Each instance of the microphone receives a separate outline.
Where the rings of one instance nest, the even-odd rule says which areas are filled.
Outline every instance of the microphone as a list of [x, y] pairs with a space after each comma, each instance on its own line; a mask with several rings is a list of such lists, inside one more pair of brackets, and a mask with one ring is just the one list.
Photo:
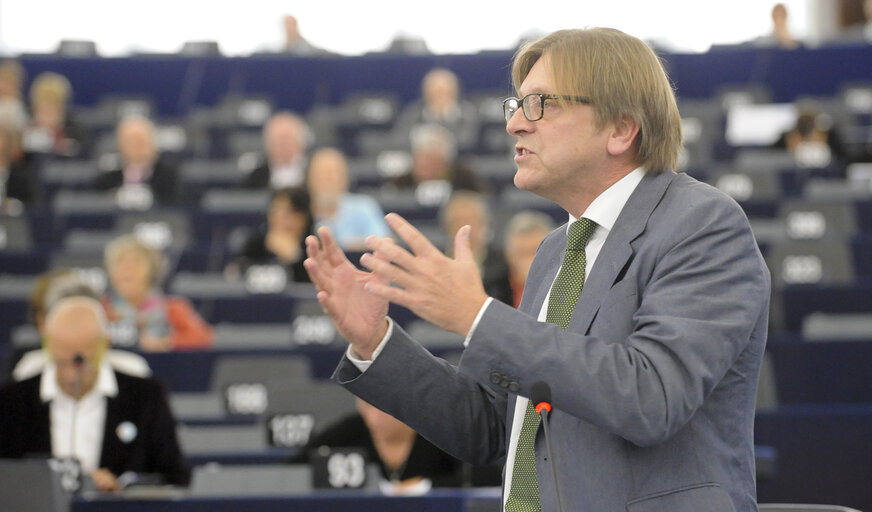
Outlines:
[[75, 370], [74, 399], [72, 415], [70, 448], [72, 457], [77, 458], [75, 449], [76, 447], [76, 429], [78, 401], [81, 398], [83, 371], [85, 360], [82, 354], [76, 353], [73, 358], [73, 366]]
[[538, 381], [532, 384], [530, 394], [530, 400], [534, 404], [535, 410], [540, 416], [542, 420], [545, 435], [547, 451], [551, 464], [552, 474], [554, 482], [558, 508], [558, 511], [563, 511], [558, 482], [557, 473], [550, 436], [550, 428], [548, 420], [548, 413], [552, 410], [550, 386], [546, 382]]

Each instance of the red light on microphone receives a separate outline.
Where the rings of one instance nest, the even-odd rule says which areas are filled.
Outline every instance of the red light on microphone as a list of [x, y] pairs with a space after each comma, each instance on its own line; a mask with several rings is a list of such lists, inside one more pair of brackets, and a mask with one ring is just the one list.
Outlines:
[[535, 405], [535, 409], [536, 413], [541, 414], [543, 409], [548, 412], [551, 412], [552, 408], [551, 404], [549, 402], [543, 401]]

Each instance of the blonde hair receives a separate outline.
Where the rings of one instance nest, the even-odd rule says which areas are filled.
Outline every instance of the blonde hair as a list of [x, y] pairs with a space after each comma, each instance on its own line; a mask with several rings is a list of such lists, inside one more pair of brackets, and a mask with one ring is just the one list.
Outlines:
[[32, 103], [43, 102], [51, 102], [63, 105], [67, 104], [72, 94], [72, 88], [68, 79], [62, 75], [52, 72], [44, 72], [36, 76], [30, 90], [30, 98]]
[[139, 238], [134, 235], [125, 235], [112, 240], [106, 247], [104, 253], [104, 265], [109, 272], [121, 255], [131, 251], [141, 256], [147, 262], [149, 269], [149, 282], [152, 286], [158, 284], [164, 276], [166, 265], [166, 261], [161, 252], [142, 242]]
[[549, 56], [553, 83], [557, 86], [556, 94], [585, 96], [591, 99], [598, 128], [604, 127], [607, 122], [630, 118], [639, 124], [639, 132], [635, 141], [636, 163], [654, 172], [675, 168], [682, 142], [680, 118], [672, 86], [658, 57], [644, 42], [615, 29], [603, 28], [560, 30], [524, 45], [516, 54], [512, 69], [513, 86], [518, 89], [535, 63], [543, 56]]

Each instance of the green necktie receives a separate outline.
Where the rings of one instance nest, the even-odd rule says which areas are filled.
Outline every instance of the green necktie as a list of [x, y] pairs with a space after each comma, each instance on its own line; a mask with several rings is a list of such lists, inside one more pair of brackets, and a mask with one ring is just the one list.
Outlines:
[[[565, 329], [569, 322], [585, 281], [585, 247], [597, 224], [588, 219], [582, 218], [570, 225], [567, 243], [567, 250], [562, 265], [550, 291], [546, 321], [556, 324]], [[505, 509], [508, 512], [537, 512], [541, 511], [534, 448], [536, 435], [541, 419], [531, 401], [527, 407], [518, 442], [512, 474], [511, 486]]]

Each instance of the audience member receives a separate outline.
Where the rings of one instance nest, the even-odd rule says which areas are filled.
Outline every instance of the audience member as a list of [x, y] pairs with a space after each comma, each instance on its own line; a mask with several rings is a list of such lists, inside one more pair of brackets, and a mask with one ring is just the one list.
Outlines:
[[796, 39], [793, 35], [788, 24], [788, 12], [786, 6], [782, 3], [778, 3], [773, 6], [771, 13], [772, 25], [772, 31], [768, 34], [757, 38], [751, 41], [752, 46], [767, 47], [774, 47], [789, 50], [795, 49], [801, 46], [801, 42]]
[[470, 190], [484, 193], [484, 185], [475, 174], [473, 170], [457, 160], [457, 150], [454, 137], [450, 131], [443, 126], [431, 124], [416, 126], [411, 133], [412, 160], [409, 172], [394, 178], [389, 185], [398, 189], [413, 190], [421, 205], [437, 205], [444, 204], [455, 190]]
[[505, 258], [501, 250], [493, 244], [490, 210], [486, 197], [479, 193], [470, 191], [459, 191], [454, 193], [440, 211], [440, 220], [447, 244], [446, 254], [453, 255], [454, 249], [451, 245], [454, 240], [454, 236], [460, 228], [467, 225], [471, 226], [469, 242], [473, 257], [478, 266], [486, 292], [491, 296], [508, 304], [514, 303], [509, 282], [509, 276]]
[[85, 297], [71, 297], [58, 302], [50, 311], [45, 322], [45, 348], [50, 362], [39, 375], [4, 386], [0, 391], [0, 408], [5, 412], [0, 419], [0, 457], [13, 458], [44, 454], [59, 458], [75, 457], [100, 491], [114, 491], [147, 475], [158, 476], [168, 484], [187, 485], [190, 473], [177, 441], [174, 421], [163, 387], [154, 379], [134, 377], [112, 369], [102, 361], [109, 345], [104, 312], [97, 300]]
[[319, 56], [330, 55], [327, 51], [314, 45], [304, 38], [299, 28], [299, 23], [296, 17], [292, 15], [285, 15], [282, 20], [283, 31], [284, 35], [284, 43], [282, 49], [283, 52], [294, 55], [307, 56]]
[[[36, 329], [41, 340], [45, 340], [45, 318], [48, 311], [61, 300], [72, 297], [85, 297], [100, 301], [100, 294], [84, 281], [78, 272], [64, 267], [47, 272], [38, 277], [32, 291], [29, 303], [29, 311], [31, 322]], [[133, 376], [144, 377], [151, 375], [151, 371], [146, 360], [138, 354], [122, 350], [110, 349], [105, 354], [105, 362], [112, 368]], [[36, 349], [24, 352], [20, 358], [14, 357], [17, 361], [11, 376], [16, 380], [23, 380], [40, 373], [47, 363], [45, 350]]]
[[230, 272], [244, 272], [252, 265], [278, 264], [285, 268], [288, 282], [310, 282], [302, 263], [305, 258], [305, 238], [313, 232], [314, 221], [312, 217], [309, 194], [305, 189], [298, 187], [288, 187], [279, 190], [273, 195], [268, 208], [265, 228], [249, 236], [242, 249], [231, 266]]
[[22, 98], [22, 89], [26, 73], [23, 67], [17, 60], [7, 59], [0, 62], [0, 112], [2, 112], [3, 122], [9, 124], [20, 132], [28, 125], [28, 118], [27, 109]]
[[105, 249], [105, 265], [112, 287], [103, 300], [115, 345], [136, 347], [144, 351], [160, 351], [208, 348], [213, 344], [214, 331], [199, 315], [188, 300], [182, 297], [166, 295], [159, 290], [164, 273], [165, 262], [161, 253], [147, 245], [133, 235], [124, 235], [110, 242]]
[[21, 150], [21, 137], [20, 132], [3, 118], [3, 107], [0, 105], [0, 214], [12, 215], [20, 214], [25, 205], [35, 202], [38, 188], [37, 174]]
[[176, 204], [179, 198], [177, 169], [165, 159], [161, 158], [158, 148], [154, 123], [147, 118], [140, 116], [129, 116], [122, 119], [116, 127], [116, 140], [121, 162], [120, 168], [110, 170], [99, 175], [95, 182], [95, 188], [102, 190], [120, 191], [137, 189], [147, 190], [151, 198], [151, 204], [168, 205]]
[[822, 112], [814, 101], [799, 102], [797, 119], [793, 128], [783, 134], [775, 144], [776, 148], [783, 148], [790, 152], [796, 159], [798, 165], [802, 167], [812, 167], [821, 168], [826, 167], [835, 159], [839, 160], [845, 158], [845, 151], [840, 137], [830, 117]]
[[504, 254], [508, 271], [508, 280], [512, 295], [511, 305], [518, 307], [522, 298], [524, 288], [529, 270], [533, 260], [543, 239], [555, 228], [553, 220], [546, 214], [535, 211], [522, 211], [512, 216], [505, 228], [504, 245]]
[[862, 19], [856, 23], [846, 28], [835, 37], [835, 42], [840, 43], [847, 43], [851, 44], [860, 43], [864, 43], [868, 44], [872, 43], [872, 0], [862, 0]]
[[311, 207], [316, 226], [328, 226], [334, 234], [339, 245], [346, 250], [362, 250], [365, 238], [370, 235], [389, 236], [390, 231], [384, 220], [384, 213], [379, 204], [371, 197], [366, 195], [350, 193], [348, 160], [340, 150], [333, 148], [322, 148], [311, 155], [308, 171], [308, 190], [311, 200]]
[[72, 87], [67, 78], [60, 74], [52, 72], [43, 72], [36, 77], [30, 88], [31, 123], [23, 134], [24, 149], [29, 152], [62, 156], [76, 156], [82, 153], [86, 142], [85, 134], [76, 124], [70, 111], [72, 100]]
[[[406, 425], [362, 400], [357, 399], [358, 414], [353, 414], [341, 419], [314, 436], [303, 450], [290, 461], [297, 463], [308, 462], [313, 451], [321, 447], [338, 448], [355, 448], [364, 450], [371, 462], [376, 462], [381, 472], [380, 489], [386, 494], [423, 494], [433, 487], [459, 487], [468, 482], [464, 482], [463, 466], [460, 461], [439, 449]], [[499, 485], [499, 474], [489, 476], [484, 469], [475, 471], [483, 476], [471, 475], [478, 485]]]
[[276, 190], [286, 187], [294, 187], [304, 185], [308, 128], [302, 118], [289, 111], [282, 111], [273, 115], [264, 126], [263, 134], [266, 162], [262, 165], [253, 169], [244, 181], [244, 187], [251, 189], [260, 189], [269, 188]]
[[410, 133], [414, 127], [424, 124], [439, 124], [452, 132], [460, 149], [471, 149], [477, 144], [480, 122], [475, 106], [461, 98], [460, 81], [455, 73], [445, 68], [434, 68], [425, 75], [421, 83], [421, 99], [408, 104], [403, 110], [398, 118], [394, 129], [400, 139]]

